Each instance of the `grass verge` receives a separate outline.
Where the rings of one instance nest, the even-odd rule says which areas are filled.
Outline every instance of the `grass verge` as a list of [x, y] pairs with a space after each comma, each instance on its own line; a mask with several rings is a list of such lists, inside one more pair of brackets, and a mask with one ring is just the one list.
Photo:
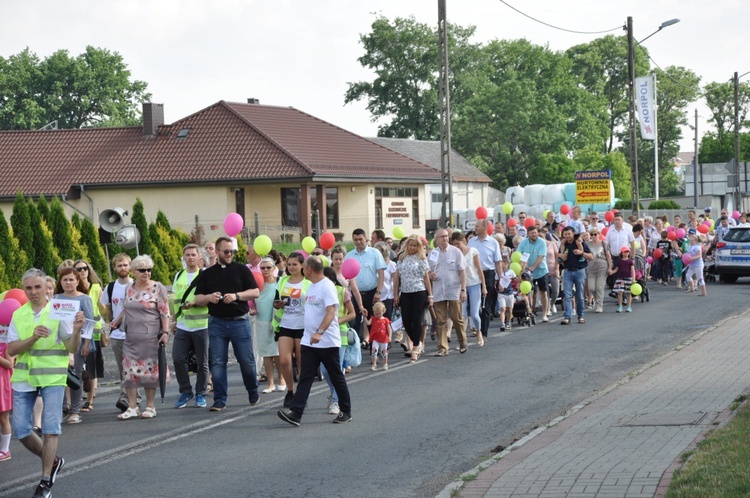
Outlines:
[[747, 471], [750, 467], [750, 403], [744, 403], [737, 411], [732, 419], [723, 427], [712, 432], [707, 438], [700, 442], [692, 453], [686, 466], [676, 472], [665, 498], [692, 497], [729, 497], [750, 496], [750, 478]]

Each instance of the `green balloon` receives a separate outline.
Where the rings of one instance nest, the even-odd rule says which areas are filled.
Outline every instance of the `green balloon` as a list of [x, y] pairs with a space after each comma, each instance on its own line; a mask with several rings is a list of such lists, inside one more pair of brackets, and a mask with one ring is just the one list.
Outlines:
[[258, 255], [263, 256], [267, 255], [270, 251], [272, 247], [272, 242], [270, 238], [266, 235], [259, 235], [255, 240], [253, 244], [253, 248]]
[[511, 255], [511, 260], [514, 262], [518, 263], [520, 262], [522, 258], [522, 254], [518, 251], [514, 251]]
[[302, 241], [302, 248], [308, 253], [312, 253], [315, 249], [317, 245], [317, 244], [314, 238], [310, 236], [306, 236]]
[[641, 294], [642, 292], [642, 287], [641, 285], [637, 283], [633, 283], [631, 286], [630, 290], [632, 295], [637, 296]]
[[510, 215], [511, 214], [513, 210], [513, 206], [511, 202], [506, 201], [502, 206], [503, 211], [506, 215]]
[[400, 226], [395, 226], [392, 232], [395, 239], [402, 239], [405, 235], [403, 228]]
[[522, 269], [521, 265], [517, 262], [512, 262], [509, 267], [509, 269], [513, 271], [515, 274], [517, 276], [521, 274]]
[[319, 257], [321, 260], [324, 267], [329, 267], [330, 265], [329, 259], [324, 255], [320, 255]]
[[531, 292], [532, 288], [532, 286], [531, 282], [527, 281], [523, 281], [520, 285], [520, 289], [522, 293], [527, 295]]

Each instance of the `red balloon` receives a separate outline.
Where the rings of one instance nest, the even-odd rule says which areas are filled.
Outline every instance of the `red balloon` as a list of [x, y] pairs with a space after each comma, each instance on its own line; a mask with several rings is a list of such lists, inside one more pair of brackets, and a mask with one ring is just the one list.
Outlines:
[[659, 259], [663, 256], [663, 252], [662, 249], [658, 248], [656, 248], [655, 250], [654, 248], [653, 255], [654, 259]]
[[674, 231], [670, 231], [672, 232], [668, 232], [667, 236], [669, 240], [673, 241], [677, 239], [677, 233]]
[[494, 233], [494, 227], [493, 223], [489, 222], [487, 224], [487, 233], [491, 235], [492, 234]]
[[605, 220], [610, 223], [613, 221], [614, 217], [614, 212], [612, 211], [607, 211], [604, 216]]
[[475, 215], [478, 220], [483, 220], [487, 218], [488, 212], [486, 208], [482, 206], [478, 206], [475, 211]]
[[264, 279], [260, 271], [252, 271], [255, 281], [260, 292], [262, 290], [264, 286]]
[[567, 215], [570, 211], [570, 207], [566, 204], [562, 204], [560, 207], [560, 213], [564, 215]]
[[527, 217], [524, 223], [524, 227], [527, 229], [535, 225], [536, 221], [533, 217]]
[[319, 242], [320, 247], [325, 250], [330, 250], [335, 244], [335, 237], [332, 233], [328, 232], [323, 232], [320, 237]]
[[509, 218], [507, 221], [507, 225], [508, 227], [512, 227], [517, 225], [517, 221], [513, 218]]
[[709, 232], [709, 228], [707, 225], [703, 224], [702, 224], [697, 227], [698, 232], [705, 234]]
[[15, 299], [6, 297], [0, 304], [0, 325], [9, 326], [13, 313], [22, 305]]
[[609, 227], [604, 227], [601, 231], [601, 235], [606, 236], [608, 231]]
[[8, 298], [14, 299], [22, 305], [26, 304], [29, 300], [23, 290], [16, 288], [9, 290], [6, 294], [4, 299], [10, 299]]

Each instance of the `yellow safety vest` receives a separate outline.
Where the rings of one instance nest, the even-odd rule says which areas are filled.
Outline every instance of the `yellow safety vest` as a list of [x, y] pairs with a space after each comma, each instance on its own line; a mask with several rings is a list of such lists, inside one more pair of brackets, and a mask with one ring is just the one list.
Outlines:
[[48, 337], [37, 340], [31, 348], [19, 356], [11, 379], [11, 383], [20, 382], [27, 382], [34, 387], [65, 386], [67, 381], [68, 352], [64, 344], [56, 344], [59, 322], [49, 318], [49, 302], [42, 311], [37, 322], [34, 321], [34, 314], [30, 301], [14, 312], [13, 319], [20, 340], [26, 340], [32, 337], [34, 329], [37, 325], [43, 325], [50, 329], [51, 333]]
[[[209, 317], [208, 310], [208, 306], [202, 307], [194, 307], [182, 310], [181, 316], [184, 320], [186, 326], [192, 329], [204, 329], [208, 328], [208, 321]], [[178, 310], [183, 303], [182, 298], [189, 285], [187, 278], [187, 272], [182, 269], [177, 275], [173, 288], [174, 295], [173, 312], [173, 316], [176, 316]], [[192, 289], [185, 302], [195, 302], [195, 289]], [[194, 278], [198, 278], [197, 274]]]
[[[346, 289], [342, 286], [336, 286], [338, 300], [339, 298], [338, 316], [339, 318], [344, 317], [348, 314], [348, 310], [347, 310], [345, 305]], [[349, 328], [348, 323], [340, 323], [339, 326], [340, 330], [341, 344], [343, 346], [348, 346], [348, 332]]]
[[[272, 319], [272, 326], [276, 334], [280, 333], [279, 332], [280, 323], [284, 313], [284, 307], [276, 310]], [[277, 289], [279, 293], [283, 292], [285, 286], [290, 277], [289, 275], [285, 275], [279, 279]], [[305, 295], [309, 286], [310, 286], [311, 282], [305, 278], [301, 282], [301, 286], [302, 294]]]
[[92, 302], [93, 308], [93, 317], [96, 321], [94, 325], [93, 339], [98, 342], [101, 337], [101, 330], [104, 322], [101, 319], [101, 314], [99, 308], [99, 302], [103, 288], [97, 283], [93, 283], [90, 288], [88, 294]]

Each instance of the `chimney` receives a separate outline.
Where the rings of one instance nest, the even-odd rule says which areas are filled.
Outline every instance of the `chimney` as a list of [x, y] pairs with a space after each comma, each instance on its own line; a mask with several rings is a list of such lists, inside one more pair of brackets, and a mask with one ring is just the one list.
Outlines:
[[248, 104], [260, 104], [260, 100], [256, 98], [248, 98], [247, 101]]
[[158, 134], [158, 128], [165, 124], [164, 115], [164, 105], [155, 103], [147, 102], [149, 103], [143, 103], [143, 109], [142, 113], [143, 121], [143, 135], [154, 136]]

